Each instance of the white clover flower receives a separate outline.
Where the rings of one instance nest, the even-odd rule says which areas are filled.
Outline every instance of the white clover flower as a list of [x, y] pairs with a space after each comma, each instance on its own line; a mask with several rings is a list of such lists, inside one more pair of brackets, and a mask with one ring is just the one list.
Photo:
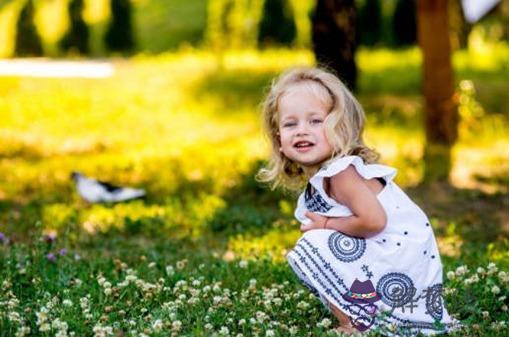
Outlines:
[[257, 280], [255, 279], [250, 279], [249, 284], [249, 286], [254, 288], [256, 286], [257, 282]]
[[245, 325], [246, 321], [245, 319], [241, 319], [238, 321], [238, 325], [241, 326]]
[[152, 327], [156, 332], [159, 332], [163, 327], [163, 323], [161, 319], [158, 319], [153, 322]]
[[447, 275], [446, 273], [448, 279], [451, 280], [453, 280], [454, 279], [456, 275], [454, 271], [449, 271], [448, 273], [447, 271]]
[[304, 310], [308, 309], [310, 305], [306, 302], [305, 301], [301, 301], [297, 304], [297, 308], [303, 310]]
[[169, 265], [167, 267], [166, 265], [165, 271], [166, 269], [166, 274], [169, 276], [173, 276], [175, 274], [175, 270], [173, 266]]
[[42, 332], [50, 331], [51, 329], [50, 325], [48, 324], [50, 323], [44, 323], [39, 326], [39, 331]]
[[497, 294], [501, 293], [500, 292], [500, 288], [498, 286], [494, 286], [491, 288], [491, 292], [496, 295]]
[[130, 283], [126, 280], [123, 281], [117, 284], [117, 287], [122, 288], [124, 288], [128, 286], [129, 284]]
[[68, 299], [64, 299], [66, 300], [63, 300], [62, 304], [65, 306], [70, 307], [73, 305], [72, 301]]
[[21, 322], [21, 317], [19, 313], [15, 311], [10, 311], [8, 314], [8, 319], [12, 322]]
[[504, 283], [507, 283], [509, 280], [508, 274], [504, 271], [500, 271], [498, 274], [498, 278]]
[[23, 337], [29, 334], [31, 331], [30, 327], [26, 326], [20, 326], [16, 332], [15, 337]]
[[111, 283], [106, 281], [106, 282], [103, 283], [103, 287], [106, 288], [111, 288], [112, 284]]
[[488, 269], [488, 273], [486, 274], [490, 275], [495, 274], [498, 270], [498, 269], [495, 263], [491, 262], [490, 262], [487, 268]]
[[208, 323], [204, 325], [204, 328], [207, 330], [211, 330], [213, 329], [213, 325], [209, 323]]
[[456, 288], [452, 288], [444, 287], [443, 289], [444, 295], [449, 295], [454, 294], [457, 290]]
[[326, 318], [325, 317], [322, 321], [317, 324], [317, 328], [318, 327], [328, 328], [332, 323], [330, 319]]
[[489, 318], [490, 315], [488, 311], [482, 311], [481, 314], [483, 317], [484, 318]]
[[172, 322], [172, 331], [180, 331], [180, 330], [182, 326], [182, 322], [178, 320]]
[[176, 266], [178, 270], [182, 270], [186, 266], [188, 261], [186, 260], [188, 259], [182, 259], [184, 260], [177, 261]]
[[486, 273], [485, 269], [481, 267], [478, 267], [477, 269], [477, 273], [483, 275]]
[[125, 279], [125, 281], [130, 282], [134, 282], [138, 279], [136, 275], [127, 275]]
[[241, 333], [239, 333], [235, 336], [238, 337], [243, 337], [245, 336]]
[[110, 288], [105, 288], [104, 290], [104, 294], [107, 296], [111, 295], [112, 291], [112, 289]]
[[244, 260], [241, 260], [239, 263], [239, 267], [242, 268], [246, 268], [248, 265], [248, 261]]
[[291, 335], [293, 335], [297, 334], [299, 329], [298, 328], [297, 326], [291, 326], [288, 330]]
[[156, 267], [156, 262], [152, 262], [148, 264], [149, 269], [150, 268], [152, 268]]
[[265, 331], [267, 332], [266, 333], [265, 336], [268, 337], [274, 337], [275, 335], [275, 334], [274, 330], [270, 329], [269, 329]]
[[467, 272], [468, 274], [468, 270], [467, 266], [463, 265], [457, 268], [455, 272], [456, 276], [461, 276], [466, 274]]
[[504, 304], [501, 308], [501, 310], [505, 312], [508, 311], [508, 306]]
[[229, 329], [227, 327], [223, 326], [222, 326], [219, 331], [219, 334], [224, 335], [228, 335], [229, 333]]
[[101, 286], [103, 286], [104, 282], [106, 282], [106, 279], [102, 276], [101, 276], [97, 278], [98, 284]]

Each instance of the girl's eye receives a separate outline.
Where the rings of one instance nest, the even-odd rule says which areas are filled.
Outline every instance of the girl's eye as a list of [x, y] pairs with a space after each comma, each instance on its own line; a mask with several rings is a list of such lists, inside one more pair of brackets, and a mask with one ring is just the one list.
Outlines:
[[318, 124], [322, 123], [322, 120], [320, 119], [312, 119], [311, 122], [311, 124]]
[[286, 122], [285, 124], [284, 122], [282, 126], [285, 127], [292, 127], [296, 125], [296, 123], [294, 122]]

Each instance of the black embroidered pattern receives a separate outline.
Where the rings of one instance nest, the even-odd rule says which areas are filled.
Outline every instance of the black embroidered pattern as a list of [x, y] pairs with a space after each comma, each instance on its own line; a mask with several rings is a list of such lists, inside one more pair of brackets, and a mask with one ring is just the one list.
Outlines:
[[364, 254], [366, 247], [366, 242], [364, 238], [359, 238], [348, 236], [340, 232], [335, 232], [329, 236], [328, 243], [330, 249], [334, 256], [338, 259], [343, 262], [350, 262], [354, 261], [358, 259]]
[[437, 320], [441, 320], [443, 315], [442, 296], [442, 284], [435, 284], [427, 289], [425, 299], [426, 303], [426, 307], [427, 313]]
[[388, 273], [380, 278], [377, 284], [376, 290], [382, 297], [382, 301], [389, 306], [393, 308], [399, 307], [403, 306], [411, 300], [415, 294], [416, 290], [414, 286], [413, 281], [408, 276], [401, 273]]
[[[368, 312], [358, 311], [343, 300], [342, 296], [337, 296], [348, 290], [343, 281], [326, 260], [322, 257], [317, 248], [303, 237], [297, 244], [294, 249], [290, 252], [289, 256], [293, 255], [293, 260], [298, 270], [308, 277], [314, 279], [318, 284], [316, 290], [321, 294], [326, 294], [332, 297], [342, 309], [358, 319], [365, 320], [368, 324], [372, 319]], [[386, 311], [375, 316], [375, 321], [373, 327], [375, 331], [385, 331], [387, 336], [414, 336], [420, 332], [436, 332], [438, 331], [443, 332], [455, 327], [456, 323], [443, 323], [437, 320], [434, 322], [412, 321], [408, 319], [402, 319], [396, 316], [390, 311]], [[406, 280], [406, 288], [410, 289], [409, 294], [410, 300], [417, 290], [413, 287], [413, 283], [409, 277], [403, 274], [397, 273], [391, 273], [386, 275], [377, 283], [377, 293], [381, 285], [386, 284], [391, 289], [392, 280], [393, 278], [396, 282]], [[391, 323], [395, 324], [391, 330], [387, 329]]]
[[308, 210], [312, 212], [318, 212], [325, 213], [329, 211], [333, 206], [327, 203], [322, 197], [312, 186], [309, 182], [306, 188], [304, 195], [305, 205]]

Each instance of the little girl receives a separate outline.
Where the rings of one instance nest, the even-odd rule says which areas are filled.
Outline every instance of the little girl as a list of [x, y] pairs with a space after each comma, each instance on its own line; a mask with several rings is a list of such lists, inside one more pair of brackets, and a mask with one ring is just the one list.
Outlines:
[[442, 333], [450, 330], [458, 324], [447, 313], [442, 296], [442, 265], [433, 232], [428, 219], [421, 209], [393, 182], [396, 169], [375, 163], [379, 155], [364, 144], [362, 134], [365, 117], [362, 107], [340, 80], [324, 70], [313, 68], [300, 68], [285, 72], [274, 83], [264, 102], [264, 121], [272, 146], [272, 156], [268, 166], [258, 173], [258, 180], [271, 183], [273, 188], [280, 186], [295, 190], [304, 188], [298, 200], [295, 216], [300, 221], [303, 234], [287, 257], [290, 265], [301, 281], [327, 306], [340, 322], [339, 331], [348, 333], [376, 328], [383, 333], [392, 336]]

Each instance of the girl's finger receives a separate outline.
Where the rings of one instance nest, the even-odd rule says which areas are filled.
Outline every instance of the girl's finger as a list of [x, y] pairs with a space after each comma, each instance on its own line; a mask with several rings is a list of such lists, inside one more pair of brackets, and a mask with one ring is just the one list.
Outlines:
[[314, 221], [316, 221], [319, 216], [319, 215], [316, 214], [312, 212], [306, 211], [305, 214], [305, 216]]
[[310, 225], [301, 225], [300, 228], [301, 232], [305, 232], [309, 230]]

